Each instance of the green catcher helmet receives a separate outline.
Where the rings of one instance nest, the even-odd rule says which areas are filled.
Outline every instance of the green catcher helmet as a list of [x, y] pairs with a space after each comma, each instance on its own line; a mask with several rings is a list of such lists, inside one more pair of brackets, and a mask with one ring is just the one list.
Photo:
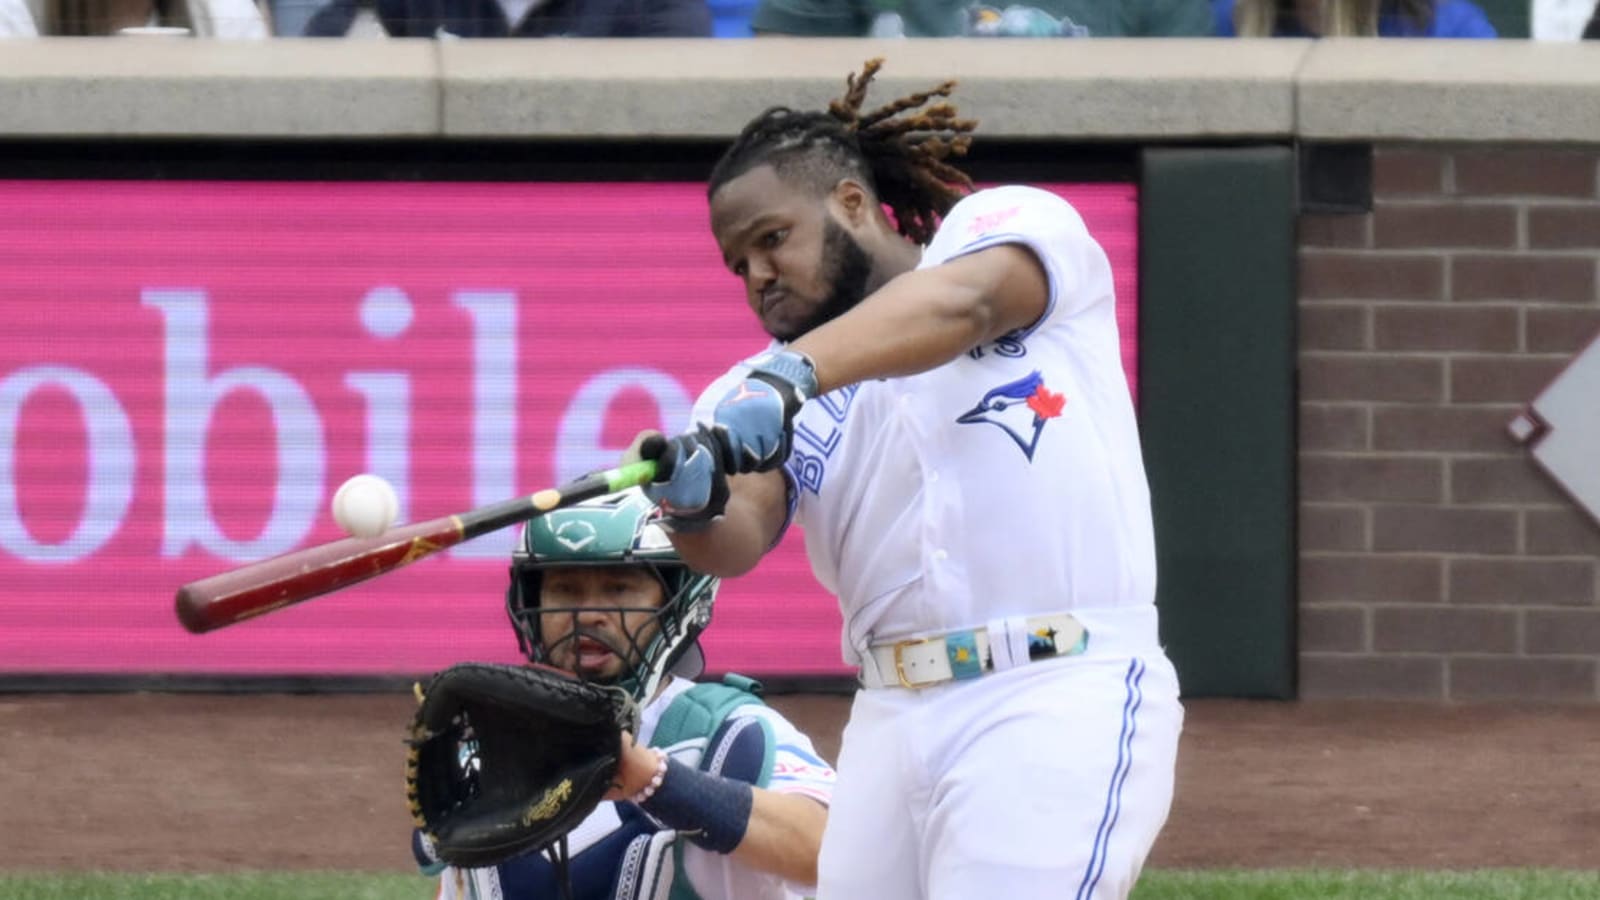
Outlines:
[[[654, 635], [625, 634], [629, 646], [618, 646], [603, 637], [585, 634], [586, 638], [601, 640], [623, 660], [632, 662], [618, 682], [640, 701], [651, 696], [665, 673], [672, 672], [691, 678], [700, 675], [705, 661], [696, 639], [709, 623], [720, 579], [688, 569], [657, 521], [661, 513], [637, 488], [558, 509], [526, 523], [514, 551], [506, 606], [523, 654], [532, 661], [549, 664], [550, 650], [542, 636], [542, 622], [547, 615], [577, 615], [573, 610], [543, 611], [539, 607], [544, 571], [554, 567], [641, 566], [662, 584], [664, 601], [659, 609], [605, 608], [609, 611], [650, 614], [657, 626]], [[579, 630], [575, 626], [568, 637], [576, 640]]]

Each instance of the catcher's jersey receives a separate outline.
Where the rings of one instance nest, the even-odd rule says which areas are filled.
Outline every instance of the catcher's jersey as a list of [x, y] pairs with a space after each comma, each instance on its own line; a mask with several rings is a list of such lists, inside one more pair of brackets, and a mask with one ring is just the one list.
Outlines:
[[[825, 804], [830, 801], [835, 777], [833, 769], [818, 756], [810, 740], [776, 711], [759, 703], [736, 708], [728, 719], [750, 716], [760, 717], [770, 725], [777, 744], [768, 790], [809, 796]], [[684, 850], [683, 863], [689, 882], [703, 900], [797, 900], [810, 892], [810, 886], [788, 884], [778, 876], [755, 871], [729, 857], [689, 844]], [[499, 867], [475, 869], [446, 868], [440, 875], [438, 900], [560, 900], [524, 883], [526, 867], [520, 859]], [[573, 885], [581, 885], [585, 851], [620, 853], [627, 841], [607, 840], [620, 832], [655, 829], [632, 804], [604, 802], [568, 835], [568, 849], [574, 871]], [[693, 682], [675, 677], [641, 712], [638, 740], [648, 744], [669, 704], [693, 686]], [[692, 767], [699, 767], [709, 734], [681, 741], [667, 749], [673, 758]], [[610, 900], [614, 896], [608, 889], [602, 894], [578, 893], [574, 900]], [[613, 861], [598, 861], [609, 871], [616, 868]]]
[[[1044, 190], [1012, 186], [975, 192], [955, 205], [923, 253], [919, 269], [1000, 244], [1015, 243], [1031, 248], [1049, 276], [1049, 300], [1044, 314], [1032, 327], [976, 348], [946, 364], [918, 375], [859, 383], [809, 401], [796, 416], [794, 448], [787, 467], [810, 560], [818, 581], [838, 596], [845, 621], [843, 653], [854, 664], [867, 644], [919, 633], [982, 625], [998, 617], [1139, 606], [1154, 601], [1155, 571], [1151, 512], [1133, 406], [1121, 363], [1112, 274], [1106, 255], [1069, 202]], [[736, 370], [703, 393], [694, 414], [704, 421], [738, 376]]]

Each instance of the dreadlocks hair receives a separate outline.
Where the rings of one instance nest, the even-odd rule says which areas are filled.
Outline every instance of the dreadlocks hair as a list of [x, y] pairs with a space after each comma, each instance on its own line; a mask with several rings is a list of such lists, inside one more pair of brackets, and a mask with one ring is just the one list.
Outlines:
[[919, 245], [930, 240], [943, 216], [973, 186], [970, 178], [946, 160], [967, 153], [977, 121], [958, 118], [954, 104], [941, 101], [925, 106], [931, 99], [949, 97], [956, 83], [949, 80], [930, 90], [911, 94], [863, 115], [861, 111], [869, 85], [884, 63], [882, 57], [868, 60], [859, 74], [847, 75], [845, 96], [831, 101], [826, 111], [801, 112], [783, 106], [769, 108], [749, 123], [714, 167], [708, 185], [708, 198], [729, 181], [762, 165], [770, 165], [783, 180], [826, 193], [845, 177], [858, 179], [892, 210], [898, 232]]

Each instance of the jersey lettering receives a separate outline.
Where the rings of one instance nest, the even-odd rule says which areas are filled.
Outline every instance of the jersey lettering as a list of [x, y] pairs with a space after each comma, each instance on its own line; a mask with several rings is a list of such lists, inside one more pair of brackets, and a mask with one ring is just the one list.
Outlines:
[[1007, 208], [975, 216], [971, 221], [968, 227], [968, 234], [972, 237], [982, 236], [1004, 224], [1018, 215], [1021, 211], [1020, 205]]
[[1027, 355], [1027, 347], [1021, 338], [1013, 334], [1009, 334], [1001, 337], [989, 344], [981, 344], [968, 351], [968, 356], [975, 360], [982, 358], [991, 349], [996, 355], [1007, 358], [1021, 358]]
[[826, 468], [825, 459], [820, 456], [806, 453], [797, 448], [792, 451], [787, 466], [797, 485], [803, 490], [815, 495], [819, 494]]
[[829, 423], [821, 432], [812, 427], [812, 423], [797, 423], [794, 432], [795, 441], [788, 466], [799, 488], [818, 495], [826, 475], [827, 462], [840, 445], [844, 435], [843, 426], [860, 385], [851, 385], [815, 398], [808, 407], [813, 406], [826, 414]]

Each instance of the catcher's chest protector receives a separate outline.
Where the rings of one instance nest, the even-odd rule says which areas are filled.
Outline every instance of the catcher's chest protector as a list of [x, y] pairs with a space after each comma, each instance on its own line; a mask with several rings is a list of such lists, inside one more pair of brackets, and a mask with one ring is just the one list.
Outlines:
[[[743, 771], [734, 771], [731, 766], [724, 771], [724, 746], [737, 739], [733, 734], [723, 734], [723, 726], [731, 714], [740, 707], [763, 704], [754, 691], [759, 689], [758, 683], [743, 676], [730, 673], [724, 676], [724, 682], [698, 684], [676, 697], [664, 712], [649, 742], [650, 746], [665, 749], [684, 741], [702, 738], [707, 741], [699, 769], [747, 781], [758, 787], [766, 787], [774, 767], [777, 740], [770, 725], [764, 718], [752, 717], [747, 721], [762, 731], [762, 752], [758, 770], [746, 763], [737, 766]], [[702, 900], [689, 883], [683, 860], [685, 840], [675, 841], [674, 851], [675, 875], [668, 900]]]

